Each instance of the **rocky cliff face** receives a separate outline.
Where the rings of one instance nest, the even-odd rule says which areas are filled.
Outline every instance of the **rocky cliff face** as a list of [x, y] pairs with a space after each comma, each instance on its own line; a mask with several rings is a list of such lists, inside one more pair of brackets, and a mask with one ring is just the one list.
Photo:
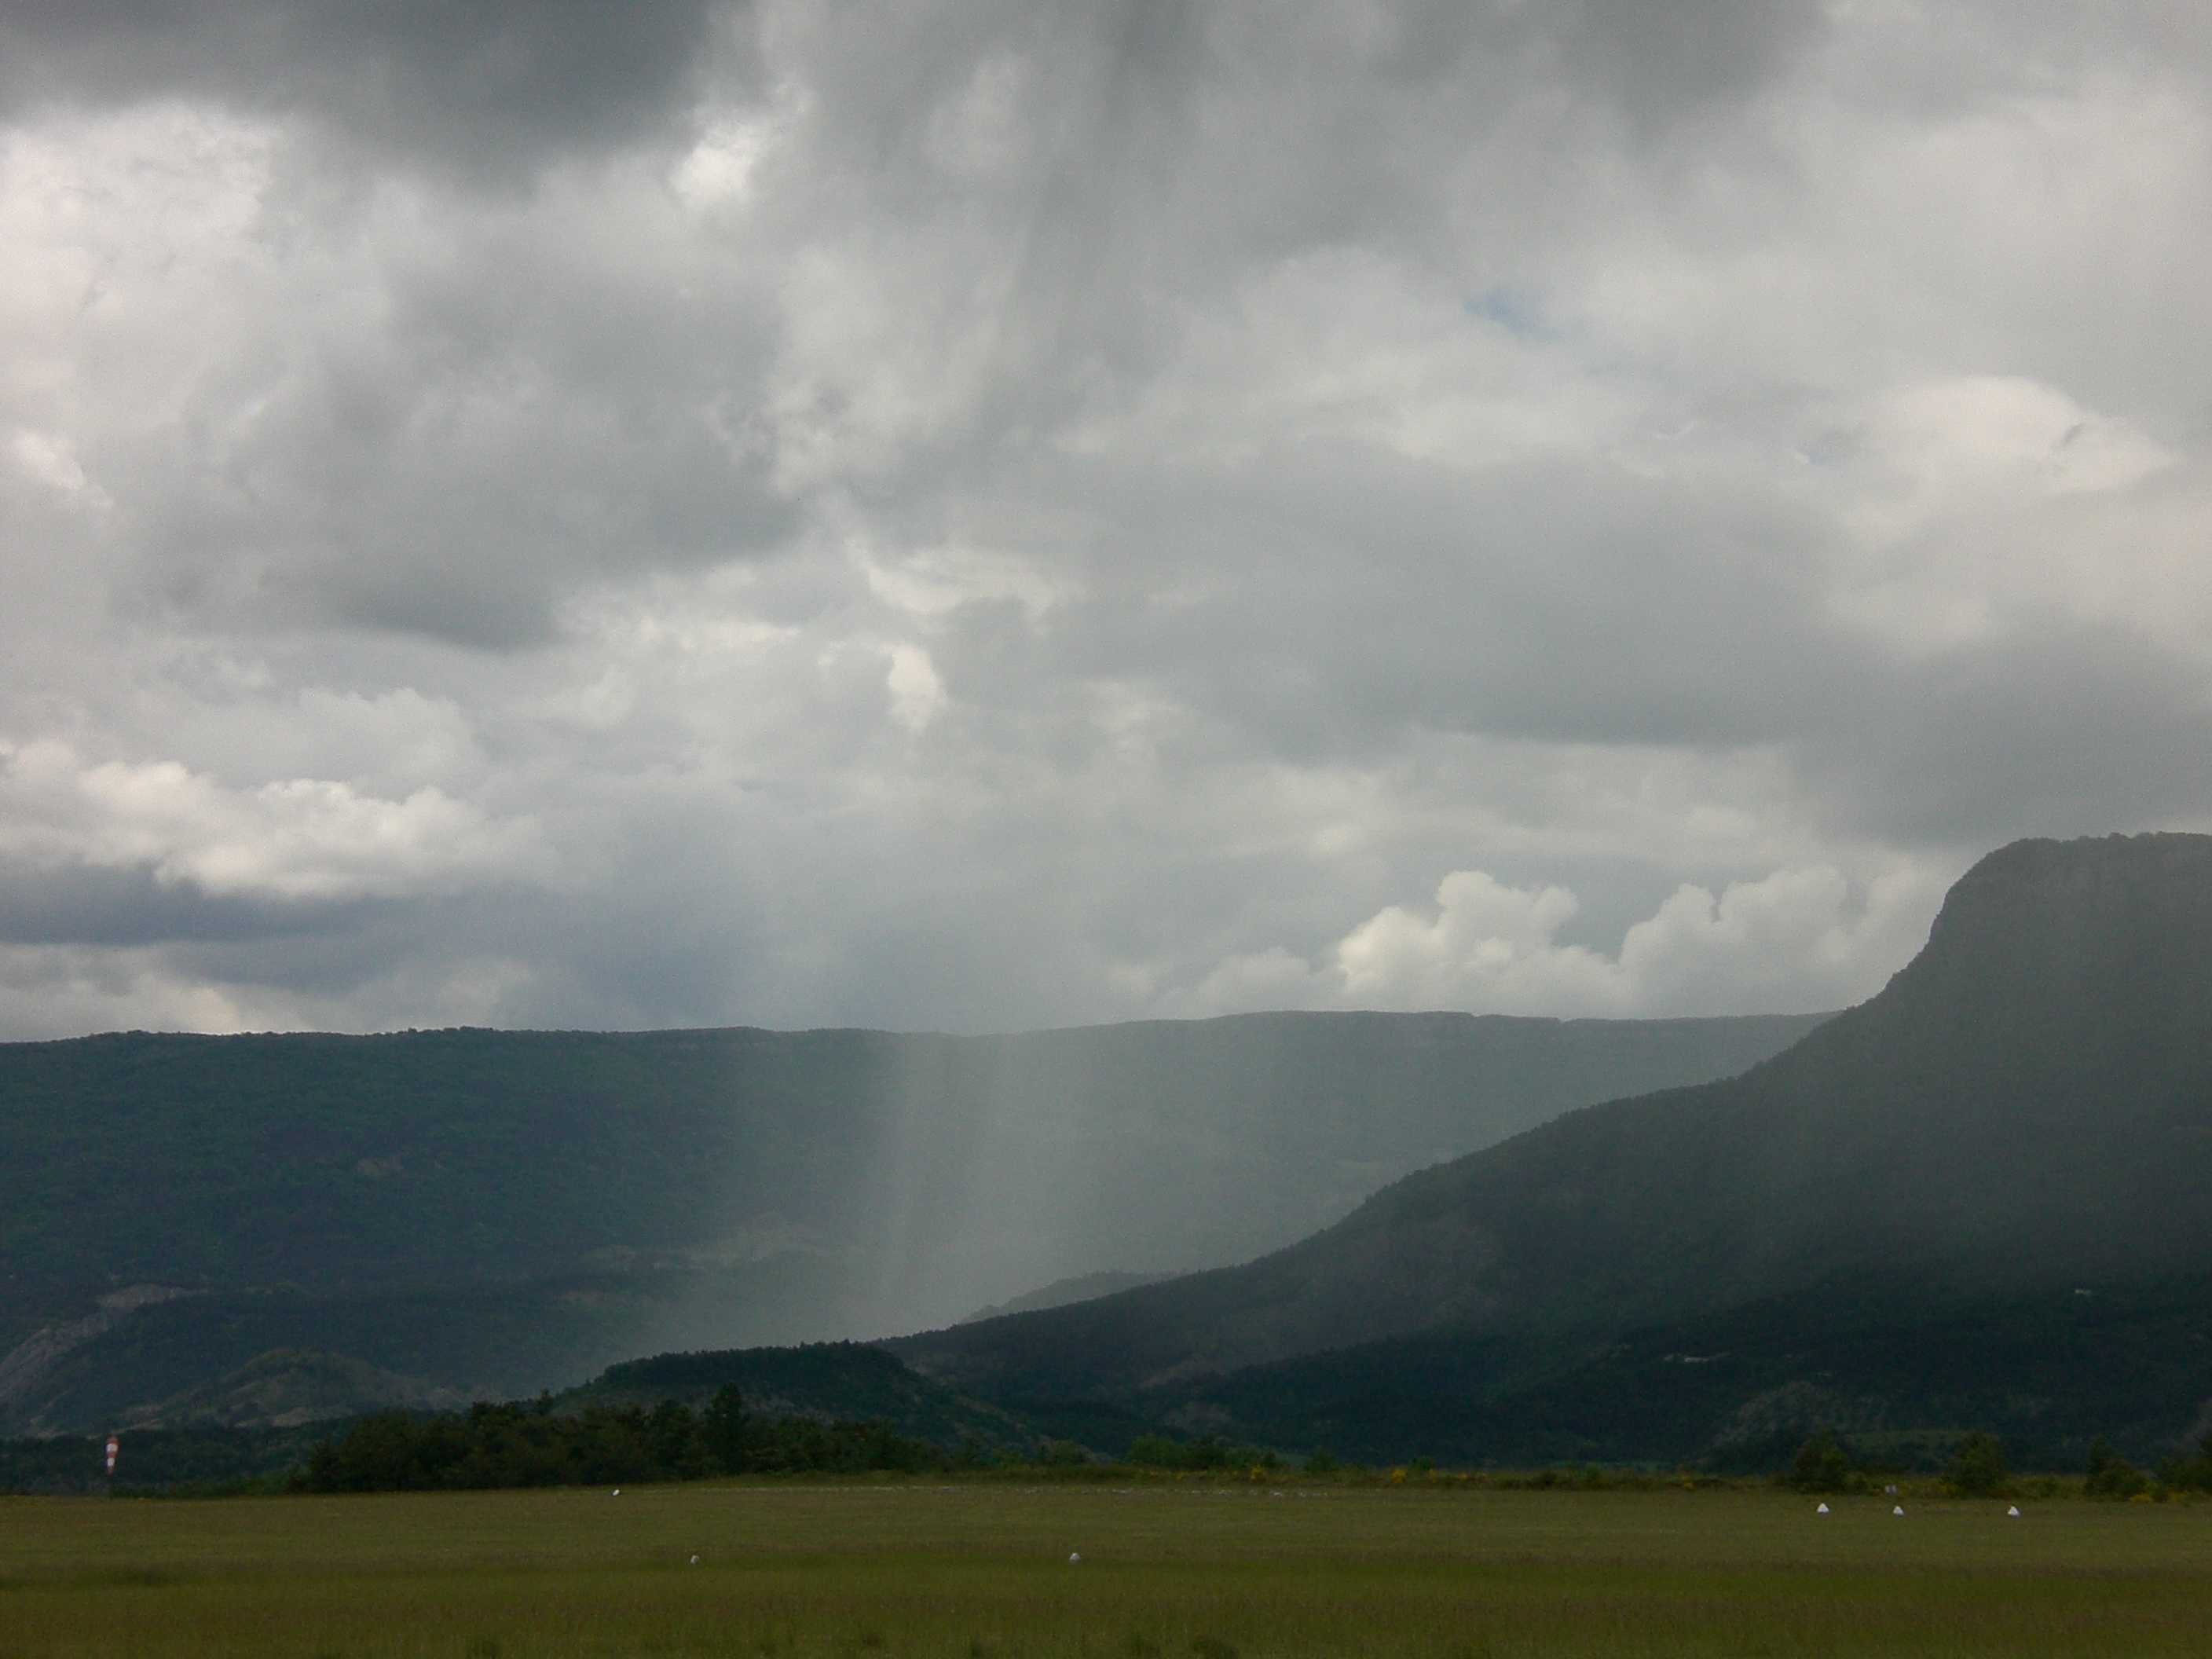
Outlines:
[[54, 1322], [34, 1329], [0, 1357], [0, 1423], [9, 1423], [33, 1434], [46, 1430], [46, 1409], [57, 1370], [68, 1358], [119, 1327], [138, 1310], [186, 1297], [192, 1292], [179, 1287], [147, 1284], [130, 1286], [100, 1296], [93, 1310], [79, 1317]]

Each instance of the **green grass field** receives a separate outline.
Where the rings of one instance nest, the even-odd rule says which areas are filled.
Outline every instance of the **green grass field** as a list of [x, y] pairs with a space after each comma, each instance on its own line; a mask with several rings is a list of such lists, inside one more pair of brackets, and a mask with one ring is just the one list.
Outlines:
[[1407, 1491], [1185, 1482], [1115, 1488], [726, 1484], [541, 1492], [173, 1502], [0, 1498], [0, 1655], [450, 1656], [460, 1659], [551, 1655], [2200, 1655], [2212, 1650], [2212, 1507], [2051, 1502], [2008, 1521], [2002, 1504], [1911, 1499], [1900, 1521], [1883, 1498], [1842, 1498], [1820, 1519], [1809, 1499], [1769, 1492]]

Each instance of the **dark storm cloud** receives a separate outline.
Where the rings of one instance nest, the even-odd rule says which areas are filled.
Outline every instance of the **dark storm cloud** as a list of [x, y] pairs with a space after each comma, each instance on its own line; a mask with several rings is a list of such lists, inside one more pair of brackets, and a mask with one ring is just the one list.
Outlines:
[[744, 35], [716, 27], [732, 9], [717, 0], [18, 0], [0, 16], [0, 118], [58, 104], [98, 106], [173, 96], [207, 98], [244, 113], [307, 119], [372, 151], [488, 180], [523, 178], [544, 161], [677, 134], [690, 124], [704, 76], [725, 40], [737, 52]]
[[1553, 41], [1563, 62], [1577, 77], [1603, 89], [1641, 133], [1661, 131], [1687, 113], [1741, 96], [1759, 86], [1815, 36], [1821, 24], [1822, 8], [1808, 3], [1771, 3], [1767, 0], [1692, 0], [1692, 3], [1653, 6], [1638, 0], [1571, 0], [1565, 5], [1511, 7], [1518, 26]]
[[[469, 893], [436, 906], [413, 900], [375, 902], [309, 912], [313, 923], [251, 933], [185, 935], [165, 943], [162, 959], [168, 969], [185, 979], [326, 1003], [350, 997], [374, 998], [380, 988], [389, 996], [394, 981], [416, 976], [423, 983], [448, 981], [487, 936], [512, 939], [524, 909], [510, 891]], [[531, 896], [542, 908], [543, 896]]]
[[273, 905], [231, 896], [209, 896], [185, 886], [162, 884], [145, 869], [31, 869], [0, 866], [0, 944], [133, 946], [191, 941], [263, 942], [279, 937], [313, 933], [355, 935], [362, 924], [362, 907], [357, 904]]
[[483, 648], [505, 649], [548, 638], [562, 596], [579, 583], [657, 566], [698, 566], [759, 551], [790, 532], [793, 509], [770, 488], [765, 455], [717, 426], [718, 410], [738, 387], [730, 422], [743, 426], [771, 342], [756, 299], [707, 262], [664, 262], [665, 247], [574, 246], [526, 211], [489, 210], [442, 223], [436, 241], [357, 270], [370, 302], [334, 306], [307, 329], [254, 337], [185, 391], [184, 443], [170, 430], [120, 435], [95, 461], [133, 475], [136, 536], [147, 567], [137, 604], [247, 627], [329, 623], [426, 634]]

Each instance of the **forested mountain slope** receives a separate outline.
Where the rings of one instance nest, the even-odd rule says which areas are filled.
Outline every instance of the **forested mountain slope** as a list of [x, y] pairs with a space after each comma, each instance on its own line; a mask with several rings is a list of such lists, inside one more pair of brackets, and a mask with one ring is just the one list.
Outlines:
[[[1586, 1367], [1633, 1333], [1685, 1330], [1763, 1304], [1802, 1338], [1814, 1304], [1850, 1309], [1863, 1332], [1911, 1322], [1938, 1334], [1980, 1306], [2066, 1306], [2076, 1288], [2172, 1285], [2212, 1262], [2212, 837], [2167, 835], [2014, 845], [1988, 856], [1955, 885], [1923, 951], [1882, 993], [1739, 1078], [1582, 1109], [1489, 1150], [1407, 1177], [1316, 1237], [1249, 1265], [908, 1340], [898, 1352], [962, 1389], [1024, 1402], [1112, 1400], [1160, 1413], [1203, 1401], [1295, 1436], [1334, 1391], [1441, 1398], [1498, 1401]], [[2193, 1318], [2188, 1297], [2160, 1290], [2161, 1319]], [[1362, 1355], [1360, 1344], [1412, 1343]]]

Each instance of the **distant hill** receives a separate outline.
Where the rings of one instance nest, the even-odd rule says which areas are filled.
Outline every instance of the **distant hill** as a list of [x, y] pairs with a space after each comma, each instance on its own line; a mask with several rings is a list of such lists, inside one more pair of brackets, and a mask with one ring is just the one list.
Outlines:
[[956, 1322], [967, 1325], [1018, 1313], [1039, 1310], [1102, 1297], [1170, 1278], [1172, 1274], [1107, 1270], [1060, 1279], [1002, 1303], [976, 1310]]
[[967, 1399], [916, 1373], [880, 1346], [842, 1342], [732, 1351], [669, 1353], [614, 1364], [588, 1383], [555, 1396], [556, 1410], [604, 1404], [650, 1406], [673, 1400], [698, 1409], [725, 1385], [738, 1388], [750, 1413], [759, 1415], [884, 1423], [900, 1433], [951, 1449], [967, 1439], [990, 1449], [1030, 1450], [1037, 1438], [1030, 1427], [1001, 1408]]
[[343, 1356], [302, 1351], [271, 1350], [228, 1375], [179, 1395], [125, 1414], [120, 1426], [128, 1430], [149, 1421], [171, 1427], [232, 1427], [256, 1425], [289, 1428], [349, 1418], [373, 1410], [452, 1411], [471, 1403], [457, 1391], [391, 1373]]
[[[1923, 951], [1881, 994], [1738, 1078], [1578, 1110], [1497, 1146], [1402, 1179], [1329, 1229], [1260, 1261], [1071, 1306], [939, 1332], [893, 1345], [911, 1364], [965, 1390], [1047, 1411], [1112, 1407], [1159, 1420], [1300, 1440], [1404, 1447], [1448, 1431], [1462, 1452], [1519, 1455], [1547, 1446], [1613, 1457], [1675, 1456], [1739, 1436], [1767, 1400], [1766, 1433], [1826, 1416], [1899, 1425], [2003, 1416], [2057, 1443], [2103, 1413], [2178, 1436], [2212, 1393], [2212, 1300], [2197, 1278], [2212, 1261], [2212, 837], [2150, 836], [2013, 845], [1985, 858], [1954, 887]], [[2145, 1397], [2141, 1357], [2163, 1342], [2189, 1358]], [[2070, 1356], [2062, 1368], [2032, 1362], [2039, 1351]]]
[[[342, 1436], [362, 1414], [397, 1410], [419, 1413], [451, 1413], [472, 1403], [460, 1396], [330, 1354], [272, 1351], [211, 1384], [118, 1423], [123, 1446], [117, 1491], [164, 1491], [187, 1483], [233, 1482], [281, 1476], [305, 1464], [318, 1439]], [[1032, 1427], [1000, 1408], [967, 1400], [916, 1374], [881, 1349], [853, 1342], [735, 1352], [669, 1353], [620, 1364], [550, 1401], [555, 1413], [578, 1414], [598, 1406], [653, 1407], [671, 1400], [700, 1409], [726, 1384], [739, 1389], [750, 1418], [877, 1423], [952, 1452], [971, 1446], [984, 1455], [1034, 1456], [1041, 1438]], [[0, 1439], [0, 1492], [103, 1492], [101, 1431], [90, 1436]]]
[[1162, 1273], [1240, 1261], [1299, 1238], [1394, 1178], [1611, 1095], [1735, 1073], [1789, 1045], [1816, 1018], [1615, 1022], [1346, 1014], [1149, 1023], [1003, 1037], [737, 1030], [623, 1034], [444, 1030], [368, 1037], [117, 1036], [0, 1047], [0, 1432], [105, 1426], [125, 1413], [204, 1390], [273, 1349], [332, 1354], [437, 1389], [503, 1397], [561, 1385], [641, 1350], [801, 1341], [916, 1329], [1101, 1265]]

